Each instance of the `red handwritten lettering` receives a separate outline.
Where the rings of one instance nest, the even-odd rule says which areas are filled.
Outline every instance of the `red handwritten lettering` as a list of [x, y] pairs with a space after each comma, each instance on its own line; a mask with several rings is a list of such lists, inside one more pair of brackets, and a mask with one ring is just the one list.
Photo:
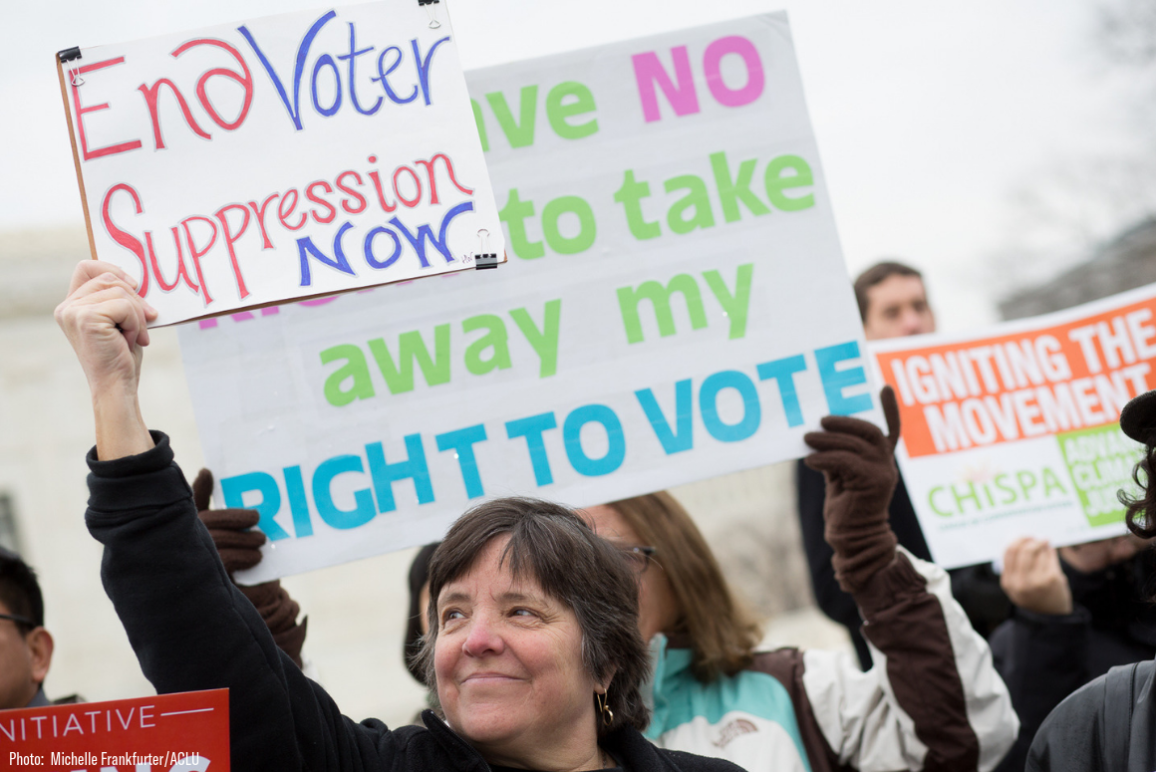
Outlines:
[[[235, 251], [234, 245], [245, 232], [250, 222], [250, 215], [247, 207], [239, 204], [229, 204], [219, 209], [215, 215], [220, 222], [238, 290], [240, 298], [244, 299], [250, 294], [245, 284]], [[245, 216], [239, 229], [235, 234], [231, 231], [227, 217], [227, 213], [231, 210], [238, 210]]]
[[157, 283], [163, 291], [170, 291], [174, 289], [183, 281], [194, 291], [199, 291], [199, 285], [192, 281], [188, 273], [185, 262], [178, 227], [172, 227], [171, 231], [177, 255], [178, 268], [176, 277], [172, 283], [166, 283], [158, 262], [151, 232], [145, 231], [145, 238], [147, 243], [151, 267]]
[[432, 157], [429, 161], [417, 160], [415, 164], [426, 167], [431, 194], [430, 203], [435, 204], [439, 203], [434, 168], [434, 163], [440, 159], [443, 161], [447, 169], [450, 180], [460, 191], [468, 195], [472, 195], [473, 189], [467, 188], [458, 183], [455, 176], [451, 160], [443, 153], [439, 153]]
[[101, 207], [102, 221], [110, 237], [118, 244], [132, 252], [136, 255], [141, 264], [142, 272], [141, 286], [138, 290], [138, 294], [143, 297], [147, 295], [149, 274], [143, 246], [139, 240], [114, 225], [110, 212], [110, 207], [113, 194], [119, 191], [125, 191], [129, 193], [134, 203], [136, 214], [141, 214], [143, 209], [139, 195], [131, 186], [122, 183], [112, 187], [105, 195]]
[[[109, 109], [109, 103], [85, 107], [81, 106], [79, 90], [76, 85], [72, 85], [72, 92], [83, 159], [86, 161], [143, 147], [140, 140], [134, 140], [93, 150], [88, 149], [86, 132], [83, 116], [88, 113]], [[82, 66], [75, 70], [76, 74], [81, 75], [108, 67], [123, 63], [124, 56], [113, 59]]]
[[158, 104], [159, 90], [162, 85], [169, 87], [175, 96], [186, 122], [196, 135], [206, 139], [211, 139], [210, 135], [201, 128], [193, 116], [185, 99], [175, 84], [167, 78], [162, 78], [155, 82], [151, 88], [143, 84], [137, 88], [144, 96], [149, 110], [153, 128], [155, 148], [158, 150], [166, 148], [162, 134], [159, 117]]
[[327, 201], [315, 193], [315, 188], [321, 188], [327, 193], [332, 193], [332, 188], [326, 181], [317, 181], [310, 184], [306, 189], [306, 197], [311, 201], [323, 207], [328, 211], [328, 215], [324, 217], [318, 215], [316, 207], [311, 211], [316, 222], [323, 224], [331, 223], [336, 218], [336, 208]]
[[262, 249], [269, 249], [273, 246], [268, 236], [265, 224], [265, 217], [266, 209], [273, 200], [279, 197], [280, 194], [274, 193], [267, 197], [259, 207], [255, 201], [250, 201], [249, 205], [257, 216], [259, 228], [263, 238], [263, 245]]
[[356, 171], [345, 171], [336, 178], [336, 187], [343, 192], [357, 200], [358, 204], [356, 208], [349, 206], [349, 198], [342, 199], [341, 203], [342, 207], [347, 213], [354, 214], [360, 213], [366, 209], [367, 203], [365, 197], [343, 183], [342, 180], [349, 176], [354, 177], [359, 186], [363, 184], [361, 176]]
[[[197, 82], [197, 93], [199, 101], [211, 118], [221, 127], [230, 131], [237, 129], [244, 121], [251, 106], [253, 95], [253, 84], [251, 74], [244, 60], [236, 48], [223, 41], [216, 39], [197, 39], [183, 44], [172, 52], [172, 57], [177, 57], [194, 47], [206, 45], [226, 50], [237, 62], [243, 71], [243, 75], [225, 68], [214, 68], [203, 73]], [[206, 88], [208, 80], [216, 75], [229, 78], [240, 84], [244, 90], [244, 101], [236, 119], [231, 122], [225, 121], [220, 115], [209, 99]]]
[[[210, 251], [217, 239], [217, 228], [214, 221], [206, 217], [196, 215], [185, 218], [181, 222], [189, 248], [190, 253], [200, 285], [202, 298], [206, 305], [211, 304], [213, 301], [203, 275], [200, 259]], [[211, 228], [211, 236], [206, 246], [202, 249], [198, 249], [190, 229], [190, 223], [195, 221], [205, 223]]]
[[294, 213], [298, 200], [298, 194], [295, 188], [285, 193], [281, 198], [278, 208], [278, 216], [280, 221], [284, 227], [290, 230], [298, 230], [304, 227], [307, 217], [303, 212], [301, 218], [296, 226], [290, 225], [286, 219]]

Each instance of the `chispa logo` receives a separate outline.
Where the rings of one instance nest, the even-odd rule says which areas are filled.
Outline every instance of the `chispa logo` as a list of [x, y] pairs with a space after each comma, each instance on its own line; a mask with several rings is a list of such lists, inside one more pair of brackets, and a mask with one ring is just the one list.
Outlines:
[[1070, 482], [1066, 473], [1058, 472], [1049, 466], [1042, 466], [1005, 472], [986, 466], [976, 469], [966, 468], [959, 481], [932, 487], [928, 494], [929, 507], [935, 514], [944, 518], [982, 515], [1028, 508], [1070, 500]]

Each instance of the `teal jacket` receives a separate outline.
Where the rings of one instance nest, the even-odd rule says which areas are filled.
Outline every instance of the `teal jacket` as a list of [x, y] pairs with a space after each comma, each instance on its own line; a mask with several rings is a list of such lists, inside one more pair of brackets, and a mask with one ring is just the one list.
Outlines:
[[655, 664], [652, 681], [653, 717], [645, 736], [661, 746], [671, 748], [700, 747], [699, 753], [742, 759], [746, 770], [811, 771], [791, 697], [784, 685], [770, 674], [749, 669], [706, 685], [695, 679], [690, 671], [691, 649], [668, 648], [666, 638], [659, 634], [650, 642]]

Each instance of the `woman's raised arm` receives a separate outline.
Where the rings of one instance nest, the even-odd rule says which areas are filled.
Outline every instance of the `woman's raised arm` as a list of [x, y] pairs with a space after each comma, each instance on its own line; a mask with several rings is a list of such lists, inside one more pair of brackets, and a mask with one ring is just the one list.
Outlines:
[[92, 394], [98, 458], [104, 461], [142, 453], [154, 446], [140, 411], [137, 393], [143, 348], [149, 344], [148, 322], [156, 318], [157, 312], [136, 293], [137, 282], [117, 266], [100, 261], [84, 260], [74, 270], [67, 298], [56, 308], [55, 317], [73, 347], [84, 370]]

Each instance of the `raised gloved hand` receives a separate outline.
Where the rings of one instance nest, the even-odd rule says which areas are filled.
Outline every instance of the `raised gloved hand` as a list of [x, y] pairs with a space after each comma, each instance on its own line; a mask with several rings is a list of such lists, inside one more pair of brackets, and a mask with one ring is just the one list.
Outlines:
[[863, 586], [878, 572], [895, 561], [897, 540], [890, 527], [888, 508], [899, 476], [894, 459], [894, 449], [900, 436], [900, 419], [895, 394], [889, 385], [881, 390], [880, 399], [888, 428], [887, 436], [876, 426], [866, 421], [847, 416], [828, 416], [821, 419], [822, 432], [806, 433], [804, 441], [817, 451], [804, 459], [808, 467], [824, 473], [826, 478], [825, 537], [834, 552], [832, 563], [837, 581], [844, 590], [853, 594]]
[[258, 511], [250, 509], [228, 509], [210, 510], [214, 477], [208, 469], [201, 469], [193, 484], [194, 502], [201, 520], [208, 529], [224, 565], [230, 576], [236, 571], [249, 569], [257, 565], [262, 557], [259, 549], [267, 539], [263, 532], [250, 530], [260, 521]]
[[[210, 510], [214, 476], [208, 469], [201, 469], [192, 486], [194, 499], [200, 519], [207, 527], [225, 567], [231, 579], [234, 572], [254, 567], [260, 562], [262, 555], [259, 548], [266, 542], [266, 536], [263, 532], [249, 530], [259, 522], [258, 512], [250, 509]], [[241, 591], [257, 609], [280, 649], [290, 656], [298, 668], [302, 667], [301, 653], [307, 630], [307, 617], [299, 624], [295, 623], [300, 607], [281, 586], [278, 579], [251, 586], [237, 585]]]

